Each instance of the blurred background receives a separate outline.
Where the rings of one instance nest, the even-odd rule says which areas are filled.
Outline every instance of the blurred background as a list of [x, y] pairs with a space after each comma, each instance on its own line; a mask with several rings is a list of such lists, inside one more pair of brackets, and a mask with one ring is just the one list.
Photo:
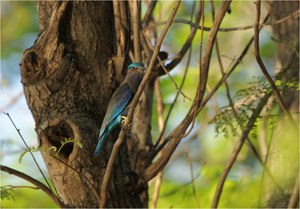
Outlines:
[[[210, 207], [215, 190], [221, 173], [241, 132], [236, 124], [233, 124], [236, 133], [227, 128], [217, 131], [216, 121], [214, 119], [229, 103], [225, 86], [223, 85], [208, 103], [198, 116], [194, 127], [190, 135], [184, 138], [163, 173], [163, 181], [159, 195], [157, 207], [168, 208], [177, 207], [193, 208], [198, 207], [204, 208]], [[38, 147], [35, 131], [35, 124], [25, 100], [22, 87], [19, 64], [24, 50], [32, 46], [39, 33], [36, 2], [25, 2], [1, 1], [1, 50], [0, 99], [0, 126], [1, 164], [14, 168], [44, 182], [41, 175], [29, 154], [25, 154], [20, 164], [19, 160], [21, 153], [25, 150], [25, 146], [7, 115], [1, 112], [9, 113], [15, 124], [30, 147]], [[262, 168], [249, 148], [245, 145], [227, 179], [222, 195], [219, 206], [228, 208], [239, 207], [258, 207], [264, 201], [262, 183]], [[31, 184], [1, 171], [1, 189], [14, 188], [8, 196], [1, 200], [1, 207], [5, 208], [10, 207], [16, 208], [27, 207], [45, 207], [50, 208], [56, 206], [42, 191], [30, 188]], [[253, 45], [242, 62], [228, 80], [229, 92], [235, 103], [242, 99], [236, 94], [253, 86], [257, 86], [262, 79], [262, 74], [255, 60]], [[219, 32], [218, 38], [221, 57], [225, 70], [229, 68], [232, 62], [239, 56], [249, 40], [253, 35], [253, 29], [247, 30], [236, 30], [229, 32]], [[236, 27], [254, 24], [255, 18], [255, 6], [253, 2], [236, 1], [231, 4], [231, 14], [227, 14], [220, 28]], [[198, 31], [192, 47], [191, 58], [185, 82], [182, 90], [187, 97], [194, 98], [198, 81], [200, 31]], [[181, 48], [190, 30], [190, 25], [181, 23], [174, 23], [171, 28], [164, 42], [162, 49], [169, 53], [169, 57], [176, 54]], [[261, 54], [270, 74], [275, 73], [276, 46], [272, 38], [272, 31], [270, 26], [265, 26], [260, 34]], [[191, 106], [192, 102], [180, 94], [170, 116], [165, 134], [168, 135], [181, 121]], [[177, 91], [168, 76], [162, 76], [159, 80], [160, 90], [163, 101], [163, 115], [165, 119], [176, 95]], [[208, 90], [212, 89], [221, 77], [220, 67], [214, 50], [210, 70], [210, 74], [208, 82]], [[165, 21], [169, 12], [172, 2], [164, 1], [157, 4], [154, 14], [158, 21]], [[183, 1], [175, 18], [189, 20], [191, 13], [195, 6], [192, 1]], [[181, 64], [170, 73], [179, 86], [185, 71], [188, 56], [185, 57]], [[159, 135], [156, 95], [154, 99], [152, 122], [152, 137], [155, 141]], [[261, 129], [265, 129], [262, 121], [258, 121], [255, 129], [251, 135], [252, 142], [258, 147]], [[212, 23], [211, 5], [207, 2], [205, 6], [205, 26], [210, 27]], [[33, 153], [47, 176], [47, 170], [39, 152]], [[155, 179], [150, 182], [149, 194], [151, 203]], [[262, 18], [266, 15], [264, 4], [262, 4]], [[214, 7], [219, 8], [221, 2], [216, 2]], [[142, 12], [146, 12], [146, 5], [143, 3]], [[157, 25], [158, 31], [162, 29], [163, 25]], [[270, 133], [272, 132], [272, 126], [268, 126]], [[204, 41], [208, 33], [204, 32]], [[271, 133], [267, 141], [271, 140]]]

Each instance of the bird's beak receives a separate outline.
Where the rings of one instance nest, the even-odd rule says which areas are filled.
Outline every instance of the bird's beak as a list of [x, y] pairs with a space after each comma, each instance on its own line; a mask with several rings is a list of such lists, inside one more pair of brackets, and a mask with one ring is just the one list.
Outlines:
[[146, 72], [147, 67], [146, 69], [146, 67], [142, 67], [140, 68], [142, 73], [145, 74]]

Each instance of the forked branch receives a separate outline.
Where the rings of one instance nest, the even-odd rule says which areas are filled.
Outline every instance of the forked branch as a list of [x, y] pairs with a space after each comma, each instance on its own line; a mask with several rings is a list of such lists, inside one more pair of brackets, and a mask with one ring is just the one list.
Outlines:
[[261, 1], [259, 0], [256, 3], [256, 9], [257, 13], [256, 16], [256, 20], [254, 30], [254, 43], [255, 53], [255, 57], [260, 68], [266, 79], [269, 83], [276, 98], [279, 104], [290, 121], [296, 129], [298, 129], [294, 120], [287, 108], [282, 98], [281, 94], [279, 90], [275, 84], [273, 80], [269, 74], [266, 68], [260, 55], [259, 40], [259, 31], [260, 11]]
[[59, 199], [46, 185], [30, 176], [24, 173], [11, 168], [6, 166], [0, 165], [0, 170], [1, 170], [9, 174], [11, 174], [27, 181], [31, 183], [36, 186], [47, 194], [56, 204], [58, 206], [62, 208], [66, 206], [59, 200]]
[[[201, 72], [203, 72], [201, 79], [201, 83], [198, 89], [199, 93], [197, 98], [195, 98], [194, 102], [189, 112], [181, 124], [164, 140], [169, 140], [169, 144], [163, 149], [161, 157], [155, 162], [148, 167], [143, 175], [142, 179], [140, 179], [140, 184], [147, 182], [157, 175], [161, 170], [165, 167], [180, 141], [184, 135], [186, 130], [192, 121], [194, 115], [195, 107], [198, 106], [197, 103], [201, 104], [202, 99], [204, 95], [207, 80], [207, 76], [209, 69], [210, 58], [217, 33], [221, 23], [229, 6], [232, 1], [224, 1], [219, 11], [215, 21], [207, 39], [206, 46], [201, 67]], [[140, 186], [142, 185], [137, 185]]]

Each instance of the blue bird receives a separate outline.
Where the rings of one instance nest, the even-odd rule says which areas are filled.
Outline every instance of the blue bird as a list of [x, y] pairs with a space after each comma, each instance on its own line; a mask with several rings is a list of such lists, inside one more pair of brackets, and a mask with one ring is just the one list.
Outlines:
[[128, 111], [129, 105], [135, 94], [141, 82], [146, 68], [143, 63], [139, 62], [134, 62], [128, 66], [128, 70], [126, 76], [124, 80], [118, 88], [113, 94], [109, 102], [105, 117], [104, 118], [101, 127], [99, 135], [98, 143], [94, 153], [95, 157], [99, 155], [104, 142], [107, 137], [118, 124], [119, 126], [122, 122], [122, 119], [126, 118], [127, 113]]

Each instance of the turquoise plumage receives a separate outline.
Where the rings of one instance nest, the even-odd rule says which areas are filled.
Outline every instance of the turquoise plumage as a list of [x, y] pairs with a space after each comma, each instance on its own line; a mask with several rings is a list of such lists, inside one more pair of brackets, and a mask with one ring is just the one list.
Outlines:
[[93, 156], [98, 156], [107, 137], [113, 130], [116, 126], [121, 124], [122, 116], [127, 116], [128, 107], [138, 88], [141, 82], [146, 68], [143, 63], [139, 62], [134, 62], [128, 66], [128, 70], [125, 79], [113, 94], [108, 104], [107, 111], [102, 123], [99, 135], [98, 143]]

